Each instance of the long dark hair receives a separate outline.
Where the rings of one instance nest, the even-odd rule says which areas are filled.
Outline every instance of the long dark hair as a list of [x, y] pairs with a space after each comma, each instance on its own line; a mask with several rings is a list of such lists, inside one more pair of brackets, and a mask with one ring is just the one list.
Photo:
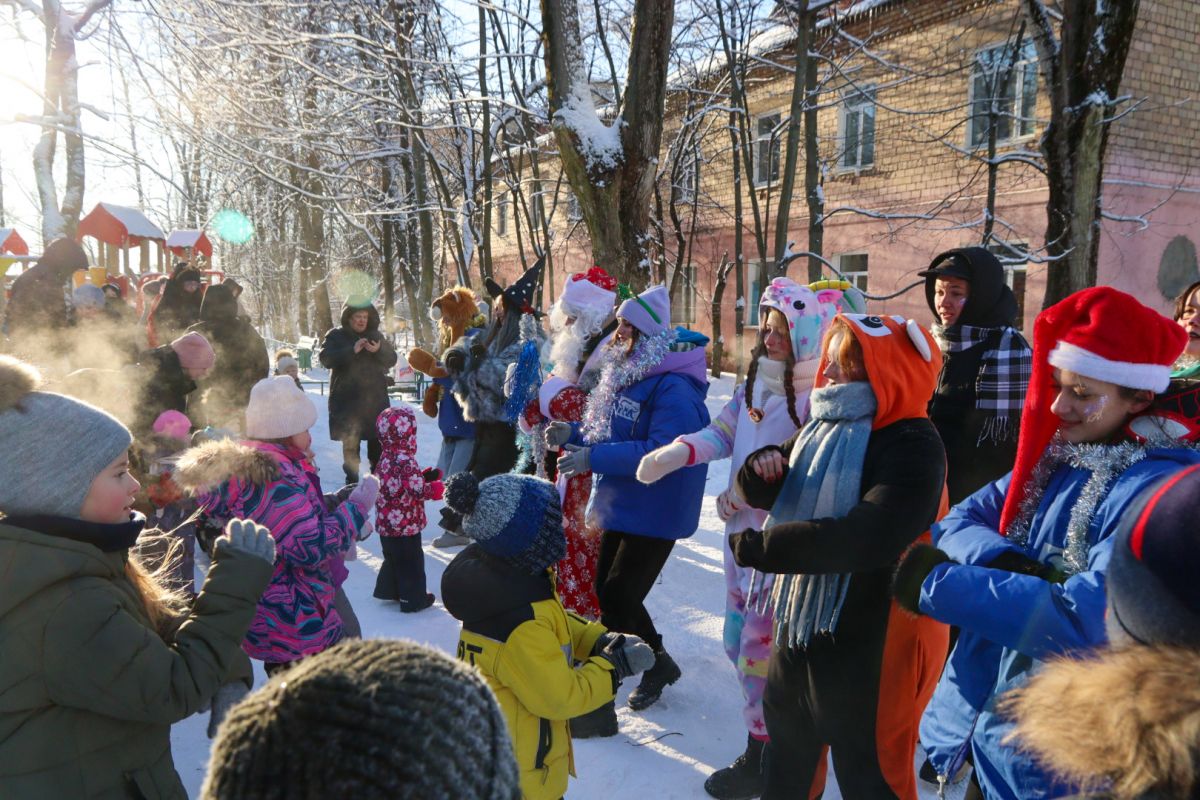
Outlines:
[[1177, 296], [1175, 302], [1173, 319], [1177, 322], [1181, 319], [1191, 297], [1200, 287], [1200, 281], [1196, 281], [1187, 286], [1181, 294]]
[[[748, 410], [754, 411], [753, 403], [754, 397], [753, 392], [759, 358], [766, 356], [765, 337], [764, 332], [766, 327], [764, 318], [756, 345], [751, 354], [745, 387], [745, 402]], [[796, 410], [796, 397], [793, 376], [795, 360], [794, 354], [789, 353], [785, 363], [784, 380], [787, 408], [790, 416], [797, 428], [803, 427], [801, 421]], [[757, 420], [752, 414], [751, 417], [756, 423], [762, 419], [760, 409]]]

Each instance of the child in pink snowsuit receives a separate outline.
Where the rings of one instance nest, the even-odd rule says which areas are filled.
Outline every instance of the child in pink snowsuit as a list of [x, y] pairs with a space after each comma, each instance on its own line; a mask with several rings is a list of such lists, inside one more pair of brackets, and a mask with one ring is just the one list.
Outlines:
[[433, 605], [434, 595], [427, 592], [421, 534], [426, 524], [425, 500], [440, 500], [444, 494], [441, 473], [435, 468], [421, 470], [416, 461], [416, 421], [414, 412], [407, 406], [387, 408], [379, 414], [376, 425], [382, 450], [377, 469], [380, 489], [376, 502], [376, 529], [380, 536], [384, 563], [378, 574], [374, 595], [378, 599], [398, 601], [402, 612], [418, 612]]
[[[782, 444], [808, 419], [808, 397], [816, 372], [822, 337], [841, 304], [853, 309], [863, 303], [857, 291], [837, 288], [813, 289], [783, 277], [773, 279], [760, 299], [760, 334], [744, 384], [735, 388], [731, 400], [707, 428], [684, 436], [644, 457], [637, 474], [642, 482], [653, 482], [677, 468], [731, 458], [729, 487], [717, 497], [717, 513], [726, 524], [724, 559], [727, 592], [724, 631], [724, 649], [737, 670], [744, 699], [743, 715], [748, 732], [747, 752], [731, 767], [717, 772], [708, 781], [722, 783], [722, 773], [738, 769], [757, 773], [762, 744], [768, 739], [762, 704], [773, 637], [771, 611], [759, 612], [760, 601], [770, 594], [773, 575], [756, 575], [751, 596], [751, 570], [736, 565], [728, 544], [728, 535], [750, 528], [761, 529], [768, 512], [747, 506], [736, 493], [733, 482], [747, 456], [765, 446]], [[720, 786], [707, 787], [723, 796]]]

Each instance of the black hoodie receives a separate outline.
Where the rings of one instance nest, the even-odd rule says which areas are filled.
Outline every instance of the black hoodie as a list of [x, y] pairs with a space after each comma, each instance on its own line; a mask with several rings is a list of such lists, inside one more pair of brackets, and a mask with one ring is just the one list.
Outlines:
[[255, 384], [269, 375], [270, 361], [265, 342], [247, 319], [239, 314], [238, 303], [230, 288], [223, 284], [215, 284], [206, 291], [200, 309], [200, 321], [187, 329], [202, 334], [213, 346], [216, 358], [213, 369], [201, 384], [198, 400], [188, 406], [193, 424], [198, 427], [209, 425], [231, 429], [241, 429], [251, 390]]
[[[1006, 436], [998, 438], [990, 434], [989, 422], [995, 413], [977, 409], [976, 387], [985, 353], [996, 346], [1004, 329], [1012, 325], [1018, 311], [1018, 302], [1006, 282], [1003, 266], [993, 254], [980, 246], [953, 250], [935, 259], [935, 264], [949, 254], [953, 264], [952, 276], [964, 276], [970, 285], [969, 295], [959, 319], [951, 330], [961, 325], [995, 329], [987, 341], [965, 350], [946, 354], [936, 390], [930, 402], [929, 415], [941, 436], [947, 452], [947, 482], [950, 504], [956, 504], [986, 484], [1002, 476], [1012, 469], [1015, 458], [1020, 416], [1010, 412]], [[936, 274], [926, 274], [926, 295], [930, 310], [938, 317], [934, 301]]]
[[[397, 355], [391, 343], [379, 332], [380, 320], [379, 313], [373, 306], [357, 307], [346, 304], [343, 309], [339, 326], [328, 331], [323, 339], [319, 355], [320, 363], [330, 370], [329, 419], [330, 438], [337, 440], [353, 438], [370, 440], [377, 437], [375, 424], [378, 414], [389, 406], [387, 371], [397, 362]], [[353, 313], [365, 309], [369, 315], [367, 328], [361, 335], [350, 328], [350, 319]], [[353, 348], [360, 337], [381, 343], [376, 353], [363, 349], [356, 353]]]

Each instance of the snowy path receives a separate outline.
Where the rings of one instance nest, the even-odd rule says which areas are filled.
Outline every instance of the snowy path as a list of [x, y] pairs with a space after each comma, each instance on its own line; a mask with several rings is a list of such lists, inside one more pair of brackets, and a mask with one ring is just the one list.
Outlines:
[[[724, 587], [721, 549], [724, 525], [716, 516], [715, 499], [728, 481], [728, 461], [710, 466], [699, 531], [692, 538], [679, 542], [647, 603], [667, 647], [684, 672], [681, 680], [666, 690], [658, 704], [638, 715], [623, 705], [635, 682], [628, 680], [618, 696], [619, 735], [609, 739], [575, 742], [576, 778], [571, 780], [568, 796], [574, 800], [611, 797], [706, 798], [702, 783], [711, 772], [729, 764], [745, 747], [739, 688], [722, 647]], [[401, 614], [395, 605], [372, 598], [375, 576], [381, 562], [378, 536], [359, 544], [357, 561], [349, 563], [350, 575], [345, 587], [367, 637], [409, 638], [454, 654], [460, 627], [440, 603], [440, 581], [445, 566], [459, 550], [437, 550], [427, 544], [439, 533], [435, 523], [441, 503], [427, 503], [429, 524], [424, 534], [428, 586], [439, 599], [433, 608], [414, 615]], [[176, 724], [172, 736], [175, 764], [191, 797], [198, 797], [208, 757], [207, 713]], [[335, 489], [342, 477], [340, 444], [327, 440], [326, 396], [309, 391], [321, 414], [313, 431], [318, 463], [327, 491]], [[441, 441], [436, 423], [418, 411], [418, 456], [421, 466], [435, 465]], [[707, 404], [714, 417], [731, 396], [732, 382], [728, 376], [711, 386]], [[826, 800], [838, 800], [841, 796], [831, 781]], [[259, 663], [255, 662], [257, 687], [266, 680]], [[934, 798], [935, 792], [922, 785], [922, 797]]]

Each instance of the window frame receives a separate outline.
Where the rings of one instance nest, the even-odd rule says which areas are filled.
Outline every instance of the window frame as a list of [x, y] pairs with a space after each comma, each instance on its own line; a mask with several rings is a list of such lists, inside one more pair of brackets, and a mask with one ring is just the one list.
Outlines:
[[[695, 324], [696, 316], [697, 297], [698, 293], [696, 284], [697, 270], [695, 264], [683, 264], [678, 268], [684, 271], [680, 287], [680, 293], [682, 297], [671, 297], [671, 324], [689, 327]], [[685, 315], [679, 315], [680, 307], [687, 311]]]
[[[1034, 138], [1037, 131], [1036, 109], [1040, 83], [1038, 56], [1032, 39], [1025, 39], [1021, 44], [1021, 51], [1013, 66], [1011, 104], [1006, 98], [1001, 98], [1000, 112], [997, 119], [999, 125], [1008, 122], [1010, 129], [1009, 136], [997, 135], [997, 147], [1007, 147]], [[972, 59], [968, 80], [968, 116], [966, 128], [966, 145], [969, 150], [975, 150], [987, 147], [988, 131], [986, 123], [987, 114], [977, 114], [976, 105], [979, 100], [976, 89], [979, 79], [986, 74], [982, 59], [989, 54], [999, 53], [1003, 56], [1011, 46], [1011, 42], [1005, 41], [976, 50]], [[1027, 96], [1027, 80], [1032, 73], [1032, 99]], [[998, 68], [993, 71], [993, 81], [999, 74]], [[1028, 101], [1030, 116], [1024, 115]]]
[[[989, 244], [985, 248], [999, 259], [1005, 274], [1005, 283], [1014, 293], [1018, 307], [1018, 311], [1014, 326], [1018, 331], [1023, 331], [1028, 287], [1028, 259], [1029, 247], [1027, 242], [1015, 242], [1017, 243]], [[1013, 255], [1014, 250], [1025, 254], [1025, 261], [1016, 261], [1017, 256]], [[1018, 290], [1018, 275], [1020, 285]]]
[[747, 262], [747, 270], [745, 288], [749, 297], [744, 297], [743, 320], [744, 327], [757, 329], [760, 325], [758, 301], [766, 284], [766, 272], [767, 266], [766, 262], [756, 260]]
[[[877, 139], [877, 117], [876, 88], [873, 84], [855, 89], [851, 94], [844, 95], [839, 108], [838, 129], [838, 137], [841, 144], [841, 152], [837, 161], [837, 171], [843, 173], [858, 173], [873, 169], [876, 163]], [[849, 120], [853, 116], [859, 116], [855, 164], [846, 164], [846, 157], [850, 152], [847, 144]], [[862, 144], [864, 140], [862, 120], [866, 119], [868, 109], [871, 122], [871, 160], [865, 163], [862, 158]]]
[[691, 157], [684, 161], [680, 168], [677, 200], [680, 204], [691, 205], [696, 203], [700, 194], [700, 166], [702, 159], [701, 149], [697, 145], [688, 153]]
[[[834, 255], [837, 269], [844, 279], [848, 280], [857, 288], [864, 293], [868, 291], [870, 270], [869, 251], [852, 251]], [[866, 269], [861, 270], [847, 271], [845, 267], [844, 258], [861, 256], [866, 260]], [[862, 286], [858, 284], [857, 278], [862, 278]]]
[[[782, 112], [777, 111], [771, 113], [754, 116], [753, 160], [754, 173], [752, 183], [755, 188], [761, 188], [778, 183], [782, 173], [782, 156], [780, 138], [773, 134], [780, 129], [783, 119]], [[774, 168], [766, 178], [762, 178], [762, 155], [761, 151], [764, 144], [770, 149], [770, 157], [774, 164]], [[772, 119], [776, 120], [765, 135], [761, 132], [762, 122]]]
[[497, 235], [503, 237], [507, 235], [508, 225], [508, 209], [510, 202], [510, 192], [502, 192], [495, 204], [496, 206], [496, 231]]

